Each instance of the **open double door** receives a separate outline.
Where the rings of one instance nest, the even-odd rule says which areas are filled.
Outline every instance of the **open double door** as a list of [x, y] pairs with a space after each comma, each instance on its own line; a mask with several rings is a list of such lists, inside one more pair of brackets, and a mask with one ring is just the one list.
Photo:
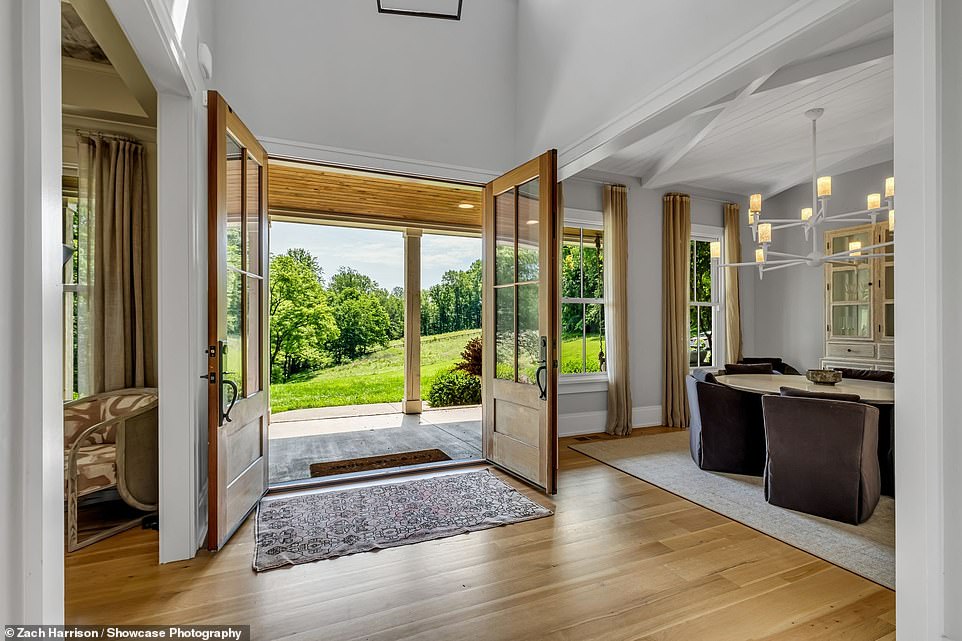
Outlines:
[[[268, 488], [269, 350], [268, 156], [263, 148], [218, 92], [208, 93], [208, 335], [207, 356], [208, 418], [208, 549], [219, 550], [252, 511]], [[557, 431], [557, 364], [558, 358], [560, 217], [558, 211], [556, 152], [550, 151], [487, 184], [484, 192], [483, 221], [483, 453], [488, 461], [544, 491], [556, 492]]]

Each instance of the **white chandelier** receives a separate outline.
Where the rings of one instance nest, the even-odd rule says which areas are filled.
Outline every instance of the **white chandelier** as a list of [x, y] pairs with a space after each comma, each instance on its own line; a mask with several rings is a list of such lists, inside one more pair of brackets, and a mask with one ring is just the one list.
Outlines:
[[[812, 122], [812, 207], [802, 208], [798, 219], [762, 219], [762, 194], [751, 194], [749, 201], [748, 223], [752, 231], [752, 238], [759, 244], [755, 251], [755, 260], [751, 262], [721, 263], [721, 243], [717, 241], [710, 243], [710, 257], [717, 267], [741, 267], [748, 266], [757, 268], [760, 280], [766, 271], [798, 266], [817, 267], [829, 262], [849, 262], [890, 257], [894, 254], [877, 250], [894, 247], [894, 241], [862, 246], [861, 241], [851, 241], [845, 251], [825, 255], [821, 248], [821, 228], [825, 223], [852, 221], [878, 223], [879, 217], [887, 215], [889, 231], [894, 233], [895, 221], [894, 198], [894, 177], [886, 178], [884, 184], [884, 200], [882, 193], [868, 194], [865, 209], [829, 215], [826, 210], [832, 191], [832, 176], [817, 176], [816, 120], [825, 112], [823, 108], [813, 108], [803, 114]], [[812, 252], [806, 255], [770, 250], [774, 232], [783, 229], [801, 227], [804, 231], [806, 239], [812, 239]]]

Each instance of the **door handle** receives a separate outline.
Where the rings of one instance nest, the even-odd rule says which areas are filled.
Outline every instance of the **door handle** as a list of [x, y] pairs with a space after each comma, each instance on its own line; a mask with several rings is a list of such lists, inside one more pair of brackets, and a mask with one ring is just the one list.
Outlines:
[[222, 379], [222, 385], [227, 385], [232, 391], [232, 395], [228, 407], [222, 414], [223, 422], [231, 422], [230, 413], [236, 402], [238, 394], [238, 387], [232, 380], [226, 379]]
[[[548, 377], [547, 370], [547, 336], [540, 336], [540, 344], [541, 360], [539, 366], [536, 371], [536, 381], [540, 391], [540, 400], [547, 400], [547, 381]], [[544, 375], [543, 380], [542, 379], [542, 374]]]
[[[539, 387], [541, 400], [547, 400], [547, 365], [543, 363], [538, 368], [536, 372], [536, 380]], [[544, 376], [544, 380], [542, 380], [542, 373]]]

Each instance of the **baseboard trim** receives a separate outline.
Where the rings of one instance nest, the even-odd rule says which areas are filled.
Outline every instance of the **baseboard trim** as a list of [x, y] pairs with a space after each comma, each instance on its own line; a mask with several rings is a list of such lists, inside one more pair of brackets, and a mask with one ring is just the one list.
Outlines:
[[558, 418], [558, 433], [560, 437], [577, 436], [604, 432], [605, 428], [607, 411], [594, 411], [588, 412], [561, 414]]
[[632, 424], [634, 428], [643, 427], [661, 426], [663, 424], [662, 405], [653, 405], [649, 406], [634, 407], [632, 414]]
[[[579, 436], [604, 432], [605, 428], [607, 411], [587, 412], [560, 414], [558, 418], [558, 432], [560, 437]], [[641, 406], [632, 408], [632, 428], [659, 426], [662, 425], [662, 409], [660, 405]]]

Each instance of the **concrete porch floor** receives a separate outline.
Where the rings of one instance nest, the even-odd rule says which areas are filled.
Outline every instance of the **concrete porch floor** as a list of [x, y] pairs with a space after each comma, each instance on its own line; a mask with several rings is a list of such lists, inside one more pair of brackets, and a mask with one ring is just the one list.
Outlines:
[[420, 415], [406, 415], [400, 412], [400, 404], [385, 403], [381, 404], [298, 410], [272, 415], [269, 436], [270, 483], [309, 479], [311, 463], [341, 460], [437, 448], [454, 460], [481, 458], [481, 411], [480, 406], [428, 409]]

